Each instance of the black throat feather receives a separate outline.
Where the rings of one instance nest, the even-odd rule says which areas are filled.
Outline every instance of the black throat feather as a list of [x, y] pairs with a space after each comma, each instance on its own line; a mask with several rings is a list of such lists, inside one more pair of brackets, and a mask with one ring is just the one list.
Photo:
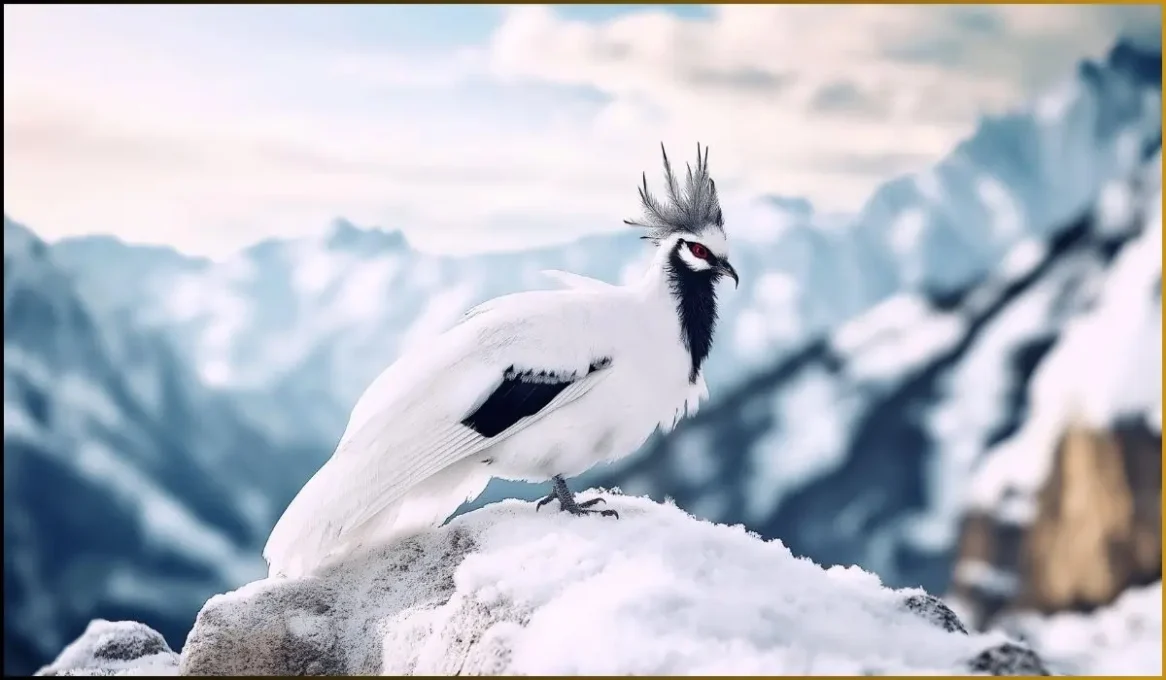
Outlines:
[[689, 381], [693, 385], [699, 376], [702, 364], [710, 352], [718, 313], [715, 285], [715, 276], [712, 271], [692, 271], [680, 257], [678, 249], [684, 246], [682, 241], [677, 243], [668, 258], [667, 273], [672, 294], [676, 301], [682, 340], [691, 358]]

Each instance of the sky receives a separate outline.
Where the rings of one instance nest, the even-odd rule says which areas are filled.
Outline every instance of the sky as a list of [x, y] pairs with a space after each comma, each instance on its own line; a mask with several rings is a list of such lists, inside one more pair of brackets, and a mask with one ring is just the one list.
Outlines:
[[1103, 55], [1119, 34], [1161, 35], [1158, 6], [1007, 5], [975, 6], [655, 5], [562, 6], [214, 5], [4, 5], [4, 212], [48, 239], [98, 232], [218, 258], [264, 238], [321, 234], [337, 216], [365, 225], [402, 230], [415, 246], [439, 252], [469, 252], [539, 245], [622, 228], [621, 219], [637, 216], [636, 186], [643, 171], [659, 186], [661, 141], [677, 161], [694, 157], [697, 141], [710, 146], [710, 170], [728, 201], [766, 194], [808, 198], [819, 211], [854, 212], [881, 182], [929, 167], [973, 131], [979, 116], [1015, 109], [1071, 73], [1076, 60]]

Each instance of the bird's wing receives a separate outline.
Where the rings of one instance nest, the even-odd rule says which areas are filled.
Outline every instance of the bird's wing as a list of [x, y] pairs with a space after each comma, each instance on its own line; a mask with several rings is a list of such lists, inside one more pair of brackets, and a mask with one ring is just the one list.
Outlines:
[[[546, 269], [539, 272], [568, 289], [598, 291], [615, 291], [619, 286], [594, 278], [566, 271], [553, 269]], [[488, 300], [473, 307], [465, 312], [457, 323], [462, 323], [478, 315], [488, 312], [501, 305], [506, 305], [512, 296], [507, 295]], [[529, 294], [521, 293], [518, 296], [524, 296]]]
[[370, 420], [339, 447], [335, 455], [347, 458], [358, 457], [376, 469], [392, 473], [378, 477], [376, 496], [347, 519], [354, 528], [379, 514], [383, 508], [417, 484], [455, 463], [471, 457], [525, 429], [544, 416], [581, 397], [608, 375], [611, 360], [602, 356], [584, 372], [543, 368], [509, 367], [497, 372], [495, 378], [473, 389], [481, 394], [480, 403], [458, 415], [426, 418], [428, 426], [418, 432], [415, 427], [408, 428], [413, 435], [406, 440], [393, 431], [398, 425], [390, 414]]
[[616, 287], [614, 285], [601, 280], [565, 271], [552, 269], [541, 270], [542, 274], [554, 280], [567, 288], [599, 290]]
[[[541, 418], [584, 395], [608, 375], [613, 358], [589, 341], [578, 316], [586, 295], [573, 291], [543, 291], [499, 298], [488, 308], [459, 324], [420, 349], [405, 354], [376, 379], [357, 404], [335, 453], [293, 500], [272, 533], [264, 553], [275, 574], [301, 570], [287, 567], [292, 561], [312, 566], [321, 562], [334, 547], [364, 533], [367, 523], [391, 522], [404, 496], [441, 472], [530, 426]], [[454, 510], [465, 498], [452, 500]]]

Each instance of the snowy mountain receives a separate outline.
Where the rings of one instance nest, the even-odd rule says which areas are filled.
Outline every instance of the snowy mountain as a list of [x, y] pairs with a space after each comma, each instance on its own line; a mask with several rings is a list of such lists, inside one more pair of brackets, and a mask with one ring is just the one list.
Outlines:
[[1044, 239], [1029, 238], [1015, 245], [991, 273], [960, 289], [900, 293], [775, 362], [628, 463], [597, 480], [630, 493], [674, 498], [680, 507], [719, 522], [744, 524], [764, 537], [779, 537], [796, 553], [826, 564], [859, 565], [880, 575], [884, 583], [944, 592], [951, 583], [960, 518], [968, 507], [1019, 523], [1031, 516], [1059, 436], [1079, 417], [1101, 429], [1135, 417], [1161, 437], [1161, 162], [1158, 148], [1146, 148], [1155, 155], [1122, 184], [1107, 185], [1095, 204]]
[[55, 263], [48, 247], [23, 226], [4, 220], [4, 518], [5, 672], [29, 672], [78, 634], [94, 616], [139, 618], [162, 631], [173, 644], [180, 644], [194, 614], [209, 594], [249, 580], [263, 571], [258, 549], [276, 515], [294, 492], [303, 471], [283, 463], [292, 452], [275, 450], [259, 433], [236, 417], [227, 399], [206, 391], [189, 375], [163, 338], [130, 331], [117, 319], [94, 315], [77, 296], [73, 281]]
[[[1133, 168], [1142, 148], [1160, 136], [1160, 65], [1138, 50], [1121, 43], [1103, 64], [1085, 64], [1058, 88], [1021, 112], [984, 121], [977, 132], [928, 174], [897, 179], [878, 191], [855, 220], [819, 215], [802, 199], [772, 197], [726, 208], [742, 289], [725, 296], [722, 328], [707, 369], [714, 396], [782, 353], [900, 291], [918, 286], [952, 290], [973, 281], [1025, 237], [1044, 237], [1080, 211], [1109, 179]], [[648, 250], [632, 233], [592, 237], [566, 246], [464, 257], [437, 256], [412, 249], [399, 231], [362, 230], [341, 219], [320, 239], [268, 240], [218, 263], [95, 236], [55, 244], [54, 255], [79, 277], [91, 305], [134, 316], [136, 323], [165, 333], [206, 382], [244, 394], [248, 412], [278, 435], [332, 442], [340, 433], [349, 410], [363, 389], [405, 346], [451, 323], [466, 307], [498, 294], [554, 285], [538, 273], [545, 268], [565, 269], [616, 282], [635, 271]]]

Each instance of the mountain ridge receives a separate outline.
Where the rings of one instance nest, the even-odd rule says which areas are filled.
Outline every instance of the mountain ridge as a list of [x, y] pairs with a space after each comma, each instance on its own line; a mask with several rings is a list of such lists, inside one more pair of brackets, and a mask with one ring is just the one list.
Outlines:
[[[29, 672], [95, 617], [120, 615], [149, 620], [174, 644], [180, 643], [206, 592], [238, 584], [263, 571], [258, 548], [278, 510], [294, 492], [299, 475], [290, 463], [294, 451], [276, 451], [250, 426], [238, 420], [228, 402], [195, 382], [163, 338], [126, 327], [116, 318], [94, 315], [78, 296], [70, 276], [54, 263], [51, 248], [20, 224], [5, 219], [5, 672]], [[232, 455], [235, 450], [248, 450], [245, 459]]]

